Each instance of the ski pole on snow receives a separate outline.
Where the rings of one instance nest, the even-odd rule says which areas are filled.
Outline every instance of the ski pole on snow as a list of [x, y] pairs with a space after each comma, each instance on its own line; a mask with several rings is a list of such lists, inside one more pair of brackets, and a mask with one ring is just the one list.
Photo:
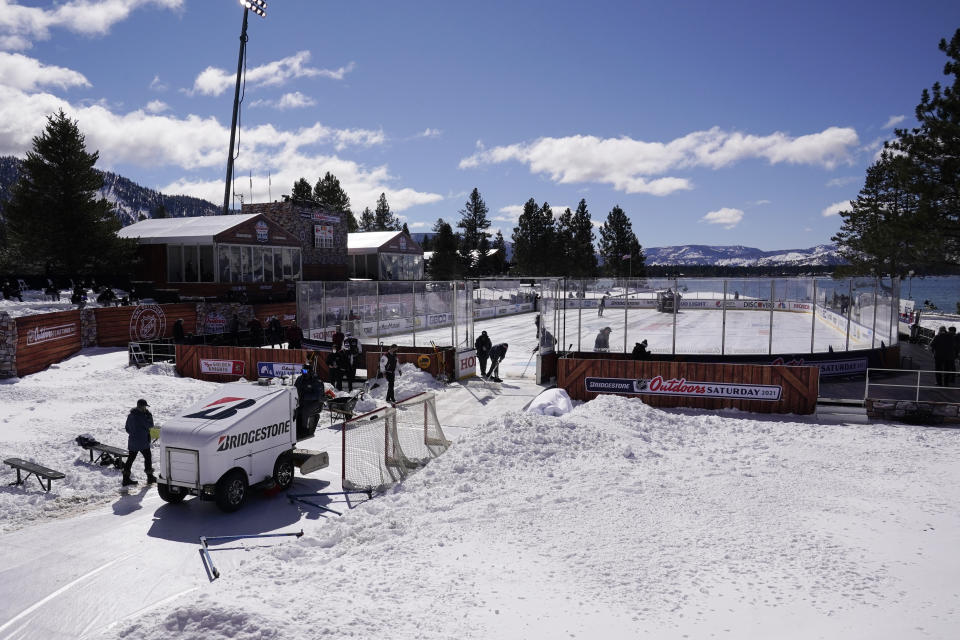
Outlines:
[[537, 352], [532, 352], [534, 353], [531, 353], [530, 357], [524, 368], [522, 373], [521, 376], [522, 377], [524, 376], [529, 365], [532, 361], [533, 355]]

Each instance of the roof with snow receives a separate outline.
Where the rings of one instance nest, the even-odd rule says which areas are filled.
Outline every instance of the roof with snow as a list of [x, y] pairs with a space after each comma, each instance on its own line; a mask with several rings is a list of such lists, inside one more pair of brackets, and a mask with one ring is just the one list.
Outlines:
[[348, 233], [348, 255], [374, 254], [381, 251], [407, 253], [422, 253], [420, 246], [408, 235], [401, 231], [378, 231], [374, 232]]
[[234, 214], [225, 215], [147, 219], [126, 227], [117, 232], [118, 237], [138, 239], [141, 244], [212, 244], [215, 236], [259, 216], [261, 214]]

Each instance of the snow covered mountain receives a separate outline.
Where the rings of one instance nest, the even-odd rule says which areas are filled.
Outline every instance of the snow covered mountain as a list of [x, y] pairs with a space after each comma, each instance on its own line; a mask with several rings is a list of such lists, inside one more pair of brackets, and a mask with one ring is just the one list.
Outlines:
[[729, 266], [828, 266], [846, 263], [840, 256], [835, 245], [823, 244], [805, 249], [792, 249], [765, 251], [760, 249], [738, 245], [730, 246], [689, 245], [659, 247], [651, 247], [644, 250], [647, 265], [706, 265]]
[[[145, 218], [154, 217], [162, 205], [168, 217], [176, 217], [214, 215], [220, 212], [220, 207], [213, 203], [194, 197], [179, 195], [167, 195], [139, 185], [124, 177], [111, 172], [102, 172], [104, 177], [104, 185], [99, 194], [114, 204], [116, 213], [123, 227]], [[10, 190], [19, 177], [20, 159], [3, 155], [0, 159], [0, 206], [9, 196]]]

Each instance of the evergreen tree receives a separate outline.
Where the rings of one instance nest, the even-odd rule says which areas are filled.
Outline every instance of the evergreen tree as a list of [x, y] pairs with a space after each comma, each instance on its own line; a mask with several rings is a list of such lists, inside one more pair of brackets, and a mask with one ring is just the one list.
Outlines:
[[292, 201], [307, 202], [314, 202], [313, 191], [308, 181], [302, 177], [297, 180], [293, 186], [291, 197]]
[[161, 201], [155, 209], [152, 217], [156, 219], [160, 219], [169, 217], [168, 212], [166, 208]]
[[374, 215], [374, 230], [379, 231], [397, 231], [401, 230], [401, 226], [399, 220], [395, 217], [390, 208], [386, 198], [385, 193], [381, 193], [378, 199]]
[[592, 220], [586, 204], [585, 199], [581, 199], [575, 212], [568, 223], [571, 242], [569, 249], [565, 252], [570, 276], [583, 278], [595, 277], [598, 273], [598, 267], [594, 242], [595, 238]]
[[490, 265], [490, 270], [493, 275], [501, 275], [507, 273], [506, 243], [501, 231], [499, 229], [494, 237], [493, 248], [497, 250], [495, 254], [491, 256]]
[[457, 226], [463, 230], [463, 241], [462, 245], [464, 254], [470, 258], [470, 275], [478, 273], [479, 262], [485, 257], [479, 253], [482, 240], [486, 240], [488, 245], [490, 234], [486, 231], [491, 224], [487, 217], [488, 209], [477, 188], [474, 187], [463, 209], [459, 211], [461, 218]]
[[342, 216], [346, 223], [348, 233], [358, 232], [358, 223], [351, 209], [350, 199], [341, 186], [340, 182], [331, 172], [326, 172], [323, 178], [319, 179], [313, 189], [313, 199], [322, 206]]
[[604, 263], [604, 270], [608, 275], [617, 276], [624, 276], [631, 275], [636, 278], [644, 274], [644, 259], [639, 242], [632, 230], [632, 223], [622, 209], [617, 204], [609, 213], [607, 219], [600, 229], [599, 251]]
[[368, 232], [377, 230], [376, 225], [375, 216], [368, 206], [365, 208], [361, 215], [358, 226], [360, 232]]
[[942, 38], [938, 48], [948, 56], [943, 75], [952, 76], [952, 86], [943, 87], [936, 81], [930, 91], [923, 89], [915, 114], [919, 126], [910, 130], [896, 129], [897, 140], [889, 145], [895, 150], [907, 154], [918, 170], [917, 180], [909, 187], [919, 198], [920, 215], [933, 225], [934, 235], [922, 234], [926, 230], [915, 227], [909, 230], [922, 235], [913, 237], [914, 244], [932, 262], [943, 266], [960, 265], [960, 30], [958, 28], [949, 42]]
[[461, 277], [463, 273], [461, 259], [458, 251], [460, 240], [454, 233], [450, 224], [439, 218], [432, 229], [436, 234], [434, 241], [433, 255], [430, 261], [429, 270], [430, 278], [436, 280], [449, 280]]
[[545, 202], [542, 207], [538, 207], [536, 202], [532, 197], [525, 204], [512, 235], [514, 247], [513, 262], [516, 275], [539, 276], [551, 275], [555, 268], [562, 268], [561, 262], [554, 257], [555, 247], [555, 225], [549, 204]]
[[852, 264], [843, 271], [860, 274], [870, 273], [900, 275], [912, 268], [919, 270], [929, 266], [927, 252], [921, 248], [936, 244], [937, 228], [930, 221], [915, 188], [919, 170], [909, 157], [884, 151], [879, 160], [868, 168], [864, 185], [850, 209], [839, 213], [843, 221], [840, 231], [831, 239], [840, 246], [839, 253]]
[[409, 236], [410, 232], [406, 222], [402, 223], [401, 231], [404, 233]]
[[87, 153], [85, 139], [76, 122], [70, 119], [61, 111], [47, 117], [47, 124], [42, 134], [33, 138], [33, 147], [22, 164], [19, 179], [12, 189], [11, 197], [5, 208], [9, 247], [21, 269], [51, 276], [75, 277], [89, 275], [128, 272], [136, 242], [118, 238], [116, 232], [121, 228], [111, 203], [95, 196], [103, 184], [103, 175], [94, 168], [99, 152]]

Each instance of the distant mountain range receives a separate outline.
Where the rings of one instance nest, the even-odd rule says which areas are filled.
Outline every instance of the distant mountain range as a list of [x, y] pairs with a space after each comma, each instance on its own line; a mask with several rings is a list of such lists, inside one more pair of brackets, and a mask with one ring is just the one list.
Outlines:
[[831, 266], [847, 263], [838, 253], [837, 246], [825, 244], [805, 249], [793, 249], [766, 251], [756, 248], [735, 245], [730, 246], [688, 245], [644, 248], [647, 265], [703, 265], [726, 266]]
[[[178, 195], [170, 196], [139, 185], [124, 177], [111, 172], [101, 172], [104, 177], [104, 185], [99, 194], [115, 205], [115, 210], [122, 225], [126, 226], [145, 218], [154, 217], [162, 204], [168, 217], [187, 217], [218, 214], [221, 210], [220, 206], [205, 200], [188, 196]], [[0, 156], [0, 204], [10, 196], [10, 190], [19, 177], [21, 159], [9, 156]]]

